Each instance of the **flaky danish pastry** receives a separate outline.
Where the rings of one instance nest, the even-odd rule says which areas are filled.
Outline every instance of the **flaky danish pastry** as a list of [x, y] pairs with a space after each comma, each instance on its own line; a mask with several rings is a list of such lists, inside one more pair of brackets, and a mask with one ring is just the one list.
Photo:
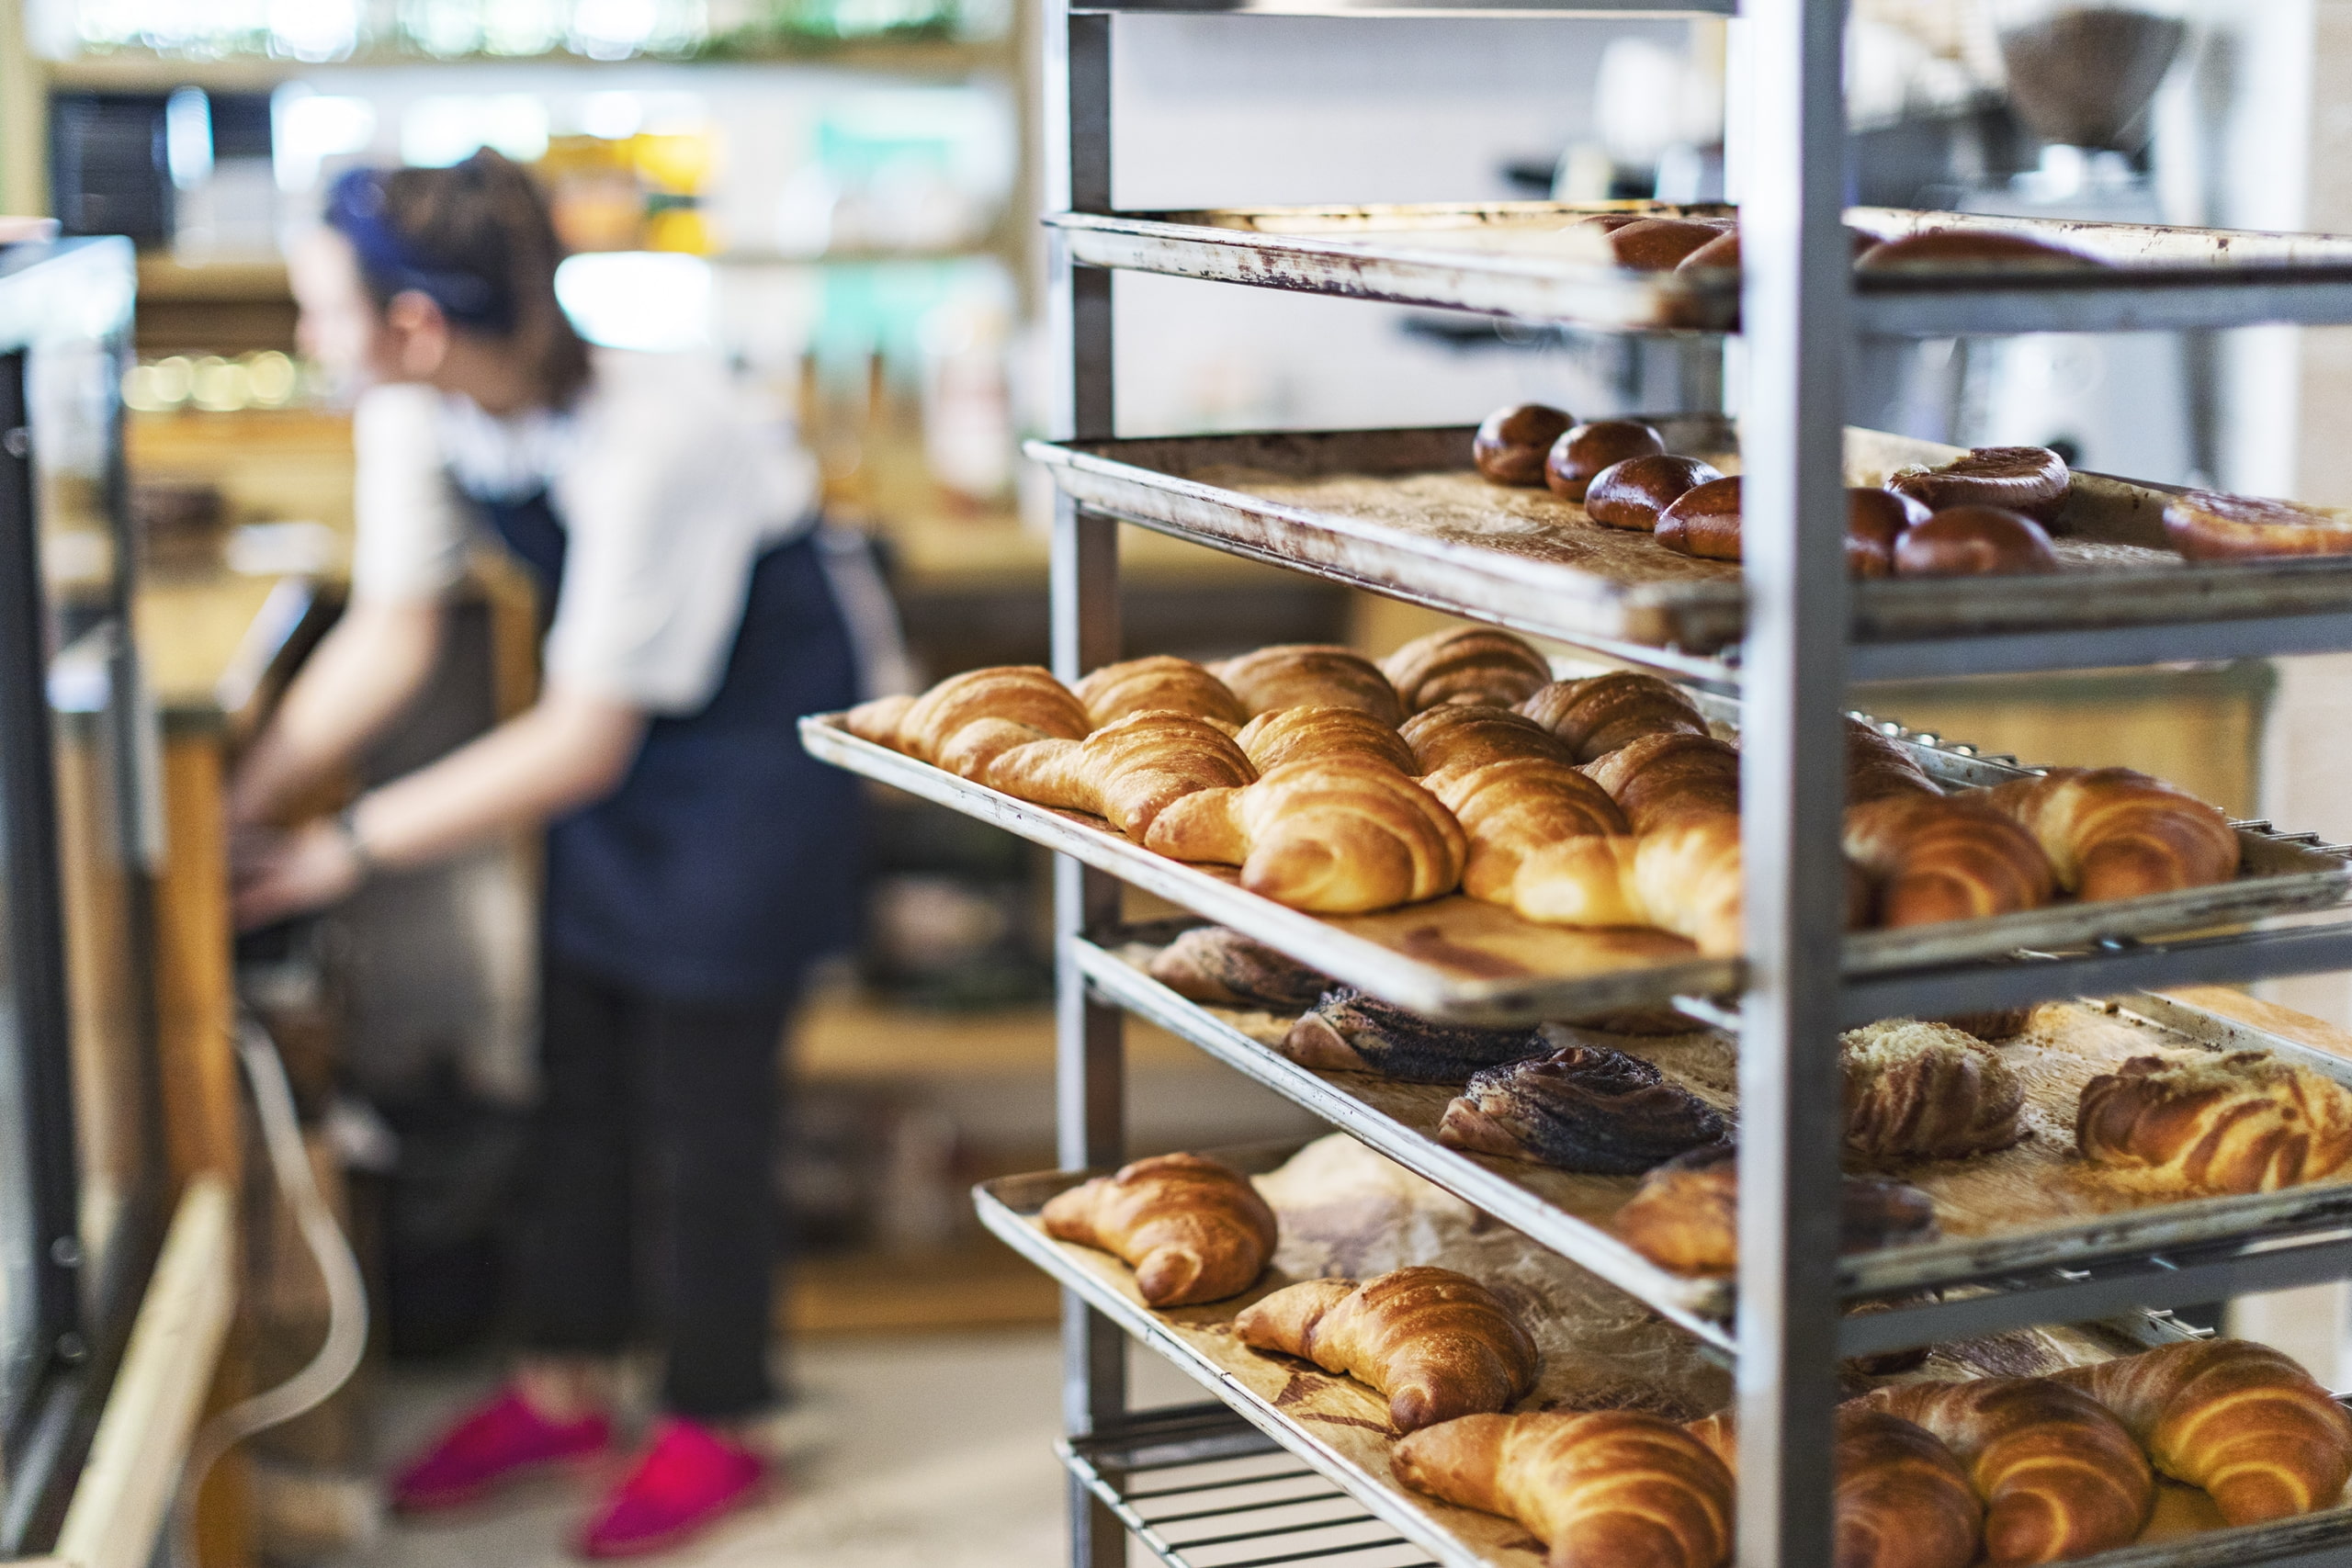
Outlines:
[[2237, 874], [2241, 844], [2222, 811], [2163, 781], [2131, 769], [2052, 768], [2040, 777], [2018, 779], [1979, 793], [1978, 798], [2012, 817], [2036, 837], [2048, 857], [2059, 886], [2088, 901], [2132, 897], [2225, 882]]
[[2009, 1146], [2022, 1135], [2023, 1083], [1998, 1053], [1984, 1043], [1946, 1024], [1902, 1019], [1874, 1023], [1840, 1036], [1848, 1145], [1871, 1157], [1954, 1158]]
[[1150, 710], [1179, 712], [1237, 728], [1250, 717], [1238, 698], [1202, 665], [1169, 655], [1154, 655], [1102, 666], [1081, 679], [1073, 690], [1093, 725], [1103, 726], [1132, 714]]
[[1450, 1103], [1439, 1125], [1439, 1142], [1453, 1147], [1591, 1174], [1638, 1174], [1700, 1145], [1720, 1142], [1728, 1131], [1722, 1117], [1696, 1096], [1668, 1079], [1652, 1064], [1603, 1046], [1572, 1045], [1551, 1055], [1483, 1069], [1472, 1076], [1464, 1094]]
[[1711, 1450], [1679, 1427], [1648, 1414], [1623, 1411], [1471, 1416], [1411, 1434], [1396, 1446], [1392, 1462], [1397, 1480], [1413, 1489], [1454, 1504], [1513, 1518], [1547, 1545], [1549, 1568], [1722, 1568], [1731, 1554], [1735, 1485], [1731, 1472]]
[[1206, 667], [1236, 694], [1252, 716], [1283, 707], [1319, 705], [1356, 707], [1395, 728], [1406, 716], [1397, 694], [1377, 666], [1345, 648], [1329, 645], [1299, 644], [1269, 647]]
[[1289, 1010], [1311, 1008], [1334, 985], [1327, 976], [1252, 939], [1225, 927], [1210, 926], [1186, 930], [1152, 957], [1147, 971], [1150, 977], [1190, 999], [1217, 1006]]
[[1379, 664], [1409, 713], [1419, 713], [1447, 703], [1472, 703], [1508, 708], [1552, 681], [1549, 662], [1521, 637], [1495, 628], [1472, 626], [1443, 629], [1408, 642]]
[[1279, 1047], [1283, 1055], [1304, 1066], [1328, 1070], [1370, 1072], [1414, 1081], [1461, 1085], [1480, 1068], [1545, 1054], [1553, 1048], [1542, 1033], [1532, 1028], [1496, 1028], [1438, 1022], [1365, 995], [1351, 987], [1330, 991], [1294, 1024]]
[[1411, 776], [1421, 772], [1413, 750], [1394, 726], [1360, 709], [1325, 705], [1307, 705], [1271, 710], [1250, 719], [1235, 739], [1261, 774], [1293, 761], [1358, 762], [1390, 767]]
[[2331, 1079], [2257, 1050], [2174, 1059], [2141, 1055], [2087, 1081], [2080, 1091], [2076, 1117], [2076, 1148], [2094, 1165], [2147, 1171], [2189, 1190], [2220, 1193], [2272, 1191], [2322, 1179], [2352, 1162], [2352, 1093]]
[[1532, 1390], [1538, 1361], [1535, 1345], [1524, 1327], [1500, 1300], [1476, 1280], [1446, 1269], [1413, 1265], [1362, 1282], [1340, 1279], [1311, 1280], [1279, 1290], [1242, 1310], [1234, 1322], [1235, 1334], [1250, 1347], [1304, 1358], [1328, 1371], [1354, 1378], [1388, 1397], [1390, 1424], [1401, 1435], [1465, 1415], [1499, 1411]]
[[1256, 1280], [1278, 1242], [1277, 1223], [1273, 1213], [1246, 1177], [1218, 1160], [1193, 1154], [1169, 1154], [1133, 1162], [1110, 1177], [1093, 1179], [1048, 1201], [1041, 1216], [1047, 1233], [1057, 1238], [1109, 1251], [1135, 1267], [1136, 1289], [1148, 1303], [1159, 1308], [1194, 1304], [1238, 1294]]
[[2256, 1524], [2336, 1506], [2352, 1472], [2352, 1417], [2296, 1360], [2275, 1348], [2242, 1339], [2220, 1338], [2176, 1344], [2058, 1373], [2056, 1379], [2088, 1394], [2120, 1420], [2163, 1475], [2207, 1490], [2230, 1525]]
[[1437, 897], [1458, 886], [1468, 849], [1462, 827], [1436, 797], [1413, 781], [1385, 767], [1307, 761], [1285, 764], [1242, 788], [1202, 790], [1187, 795], [1157, 817], [1145, 840], [1148, 849], [1180, 859], [1238, 864], [1243, 887], [1294, 908], [1325, 913], [1363, 912]]
[[1044, 738], [1007, 749], [986, 764], [978, 776], [988, 785], [1033, 803], [1102, 816], [1125, 834], [1142, 839], [1161, 812], [1177, 800], [1203, 789], [1240, 787], [1254, 781], [1257, 773], [1236, 742], [1209, 721], [1182, 713], [1147, 710], [1119, 718], [1077, 741]]
[[1579, 762], [1588, 762], [1645, 735], [1665, 732], [1707, 735], [1707, 724], [1691, 699], [1679, 687], [1657, 677], [1633, 671], [1611, 671], [1596, 677], [1553, 682], [1524, 700], [1517, 709], [1566, 742]]

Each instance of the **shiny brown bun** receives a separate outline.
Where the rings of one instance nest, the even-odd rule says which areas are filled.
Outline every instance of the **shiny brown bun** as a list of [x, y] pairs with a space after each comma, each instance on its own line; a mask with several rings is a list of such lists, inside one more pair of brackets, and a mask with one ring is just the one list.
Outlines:
[[[1735, 228], [1722, 234], [1714, 241], [1686, 256], [1677, 266], [1677, 271], [1736, 270], [1742, 265], [1742, 256], [1739, 231]], [[1852, 255], [1858, 257], [1881, 243], [1877, 236], [1849, 227], [1847, 231]]]
[[1552, 445], [1575, 423], [1569, 414], [1547, 405], [1516, 404], [1494, 412], [1481, 423], [1474, 439], [1473, 458], [1480, 473], [1490, 481], [1510, 486], [1532, 487], [1544, 484], [1545, 457]]
[[1894, 548], [1898, 536], [1933, 514], [1928, 507], [1912, 497], [1881, 488], [1857, 487], [1849, 489], [1846, 558], [1849, 577], [1883, 578], [1894, 575]]
[[1666, 454], [1665, 441], [1656, 428], [1638, 421], [1612, 420], [1579, 424], [1563, 434], [1548, 451], [1544, 466], [1544, 482], [1555, 493], [1570, 501], [1584, 501], [1594, 479], [1607, 468], [1634, 457]]
[[2056, 269], [2086, 269], [2105, 266], [2105, 263], [2077, 252], [2017, 233], [1985, 230], [1960, 229], [1926, 231], [1879, 243], [1863, 253], [1856, 263], [1857, 271], [1874, 272], [1909, 268], [1938, 269], [1980, 264]]
[[1650, 218], [1612, 229], [1608, 237], [1618, 266], [1646, 271], [1671, 270], [1691, 254], [1715, 241], [1724, 231], [1712, 223], [1668, 218]]
[[1691, 488], [1658, 514], [1655, 531], [1659, 545], [1684, 555], [1733, 561], [1741, 559], [1741, 478], [1734, 476], [1708, 481]]
[[1605, 468], [1593, 479], [1583, 501], [1589, 516], [1604, 525], [1645, 532], [1653, 530], [1659, 513], [1690, 489], [1723, 477], [1719, 470], [1698, 459], [1681, 456], [1656, 455], [1630, 458]]
[[2015, 575], [2054, 572], [2059, 565], [2048, 534], [2036, 523], [2019, 513], [1991, 506], [1965, 505], [1946, 509], [1904, 533], [1894, 546], [1894, 558], [1897, 575], [1906, 577], [1945, 577], [1973, 575]]
[[2034, 446], [1978, 447], [1939, 468], [1899, 472], [1888, 479], [1886, 488], [1919, 500], [1933, 513], [1965, 504], [1997, 506], [2019, 513], [2045, 525], [2054, 520], [2065, 502], [2072, 477], [2063, 457], [2049, 448]]
[[2168, 542], [2184, 558], [2196, 560], [2352, 553], [2352, 511], [2311, 506], [2288, 501], [2191, 491], [2168, 503], [2162, 517]]

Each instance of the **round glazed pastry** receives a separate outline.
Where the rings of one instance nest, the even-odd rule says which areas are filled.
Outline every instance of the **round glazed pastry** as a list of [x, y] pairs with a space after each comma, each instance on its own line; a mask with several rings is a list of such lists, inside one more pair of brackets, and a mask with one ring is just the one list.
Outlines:
[[2284, 501], [2192, 490], [2168, 503], [2162, 518], [2168, 541], [2182, 557], [2194, 560], [2352, 553], [2352, 513]]
[[1473, 457], [1479, 472], [1493, 483], [1531, 488], [1544, 483], [1546, 452], [1575, 422], [1567, 413], [1543, 404], [1518, 404], [1496, 411], [1481, 424], [1474, 440]]
[[1900, 535], [1933, 515], [1927, 506], [1911, 497], [1881, 488], [1857, 487], [1849, 489], [1846, 558], [1849, 577], [1883, 578], [1894, 575], [1894, 548]]
[[2059, 563], [2048, 535], [2038, 524], [2018, 513], [1989, 506], [1967, 505], [1945, 509], [1905, 531], [1896, 541], [1893, 556], [1897, 576], [2017, 575], [2056, 571]]
[[1890, 477], [1885, 488], [1918, 500], [1933, 513], [1970, 503], [2016, 511], [2044, 524], [2053, 521], [2067, 499], [2071, 483], [2069, 466], [2056, 451], [2040, 446], [1976, 447], [1940, 468], [1905, 470]]
[[1856, 263], [1857, 270], [1868, 272], [1916, 267], [1940, 268], [1975, 264], [2071, 269], [2099, 267], [2106, 264], [2076, 252], [2017, 233], [1988, 230], [1954, 229], [1926, 231], [1879, 243], [1864, 252]]
[[1712, 223], [1668, 218], [1648, 218], [1611, 230], [1608, 237], [1618, 265], [1634, 270], [1657, 271], [1672, 269], [1691, 254], [1721, 238], [1725, 231]]
[[1577, 425], [1563, 434], [1553, 445], [1545, 458], [1544, 481], [1554, 492], [1572, 501], [1584, 501], [1593, 479], [1609, 467], [1636, 457], [1665, 455], [1667, 446], [1656, 428], [1638, 421], [1609, 420]]
[[1718, 479], [1692, 487], [1658, 514], [1654, 531], [1660, 545], [1683, 555], [1734, 561], [1741, 558], [1741, 479], [1736, 476]]
[[1669, 455], [1651, 455], [1621, 461], [1595, 475], [1583, 501], [1589, 515], [1604, 525], [1645, 532], [1653, 530], [1659, 513], [1690, 490], [1724, 476], [1699, 458]]

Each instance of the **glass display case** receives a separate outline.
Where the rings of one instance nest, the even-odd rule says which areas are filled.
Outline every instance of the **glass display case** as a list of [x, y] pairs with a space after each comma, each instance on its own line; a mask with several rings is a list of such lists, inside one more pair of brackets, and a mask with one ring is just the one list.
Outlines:
[[151, 986], [151, 874], [162, 850], [154, 722], [127, 631], [134, 559], [122, 470], [119, 389], [129, 357], [136, 271], [128, 241], [97, 239], [0, 248], [0, 1557], [37, 1545], [62, 1503], [153, 1259], [164, 1182]]

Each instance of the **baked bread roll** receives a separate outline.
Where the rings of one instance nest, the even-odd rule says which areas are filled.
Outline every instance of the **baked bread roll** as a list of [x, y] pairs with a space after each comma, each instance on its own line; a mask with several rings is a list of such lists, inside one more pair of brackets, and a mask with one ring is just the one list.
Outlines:
[[1313, 1010], [1297, 1020], [1278, 1048], [1287, 1058], [1319, 1070], [1367, 1072], [1410, 1081], [1459, 1085], [1484, 1067], [1544, 1055], [1553, 1047], [1534, 1028], [1489, 1028], [1437, 1022], [1370, 997], [1351, 987], [1340, 987], [1322, 997]]
[[1712, 736], [1676, 731], [1645, 735], [1587, 764], [1583, 772], [1612, 797], [1636, 834], [1660, 831], [1711, 818], [1738, 818], [1740, 760], [1736, 748]]
[[1155, 655], [1101, 667], [1080, 680], [1073, 690], [1091, 724], [1100, 728], [1134, 713], [1153, 710], [1181, 712], [1236, 729], [1250, 717], [1237, 696], [1204, 668], [1188, 660], [1164, 655]]
[[980, 719], [996, 719], [1028, 727], [1046, 737], [1075, 740], [1084, 738], [1092, 727], [1078, 699], [1047, 671], [1035, 665], [983, 668], [946, 678], [914, 700], [900, 715], [896, 747], [919, 760], [937, 764], [960, 730]]
[[1647, 218], [1612, 229], [1608, 237], [1612, 254], [1619, 266], [1640, 271], [1670, 271], [1690, 254], [1714, 241], [1724, 231], [1714, 225], [1670, 218]]
[[1492, 762], [1514, 759], [1544, 759], [1573, 767], [1575, 757], [1565, 743], [1532, 720], [1506, 707], [1450, 704], [1417, 715], [1399, 731], [1416, 761], [1412, 771], [1425, 776], [1443, 772], [1464, 772]]
[[2019, 513], [1988, 505], [1960, 505], [1940, 510], [1926, 521], [1905, 531], [1894, 542], [1892, 558], [1897, 577], [2006, 576], [2051, 573], [2060, 570], [2057, 555], [2042, 525]]
[[2278, 1190], [2332, 1175], [2352, 1159], [2352, 1091], [2327, 1078], [2257, 1050], [2176, 1059], [2139, 1055], [2084, 1084], [2077, 1102], [2077, 1150], [2094, 1165], [2145, 1171], [2188, 1190], [2213, 1193], [2246, 1193]]
[[1285, 707], [1316, 705], [1358, 708], [1394, 728], [1406, 716], [1396, 693], [1376, 666], [1342, 647], [1305, 644], [1270, 647], [1206, 667], [1233, 691], [1252, 716]]
[[1310, 1008], [1335, 985], [1327, 976], [1263, 944], [1225, 927], [1209, 926], [1188, 929], [1153, 956], [1147, 969], [1149, 977], [1189, 999], [1221, 1007], [1294, 1010]]
[[1178, 859], [1238, 864], [1244, 888], [1295, 908], [1324, 913], [1359, 913], [1435, 897], [1458, 886], [1468, 852], [1463, 829], [1450, 812], [1421, 785], [1388, 768], [1352, 762], [1301, 761], [1276, 768], [1245, 787], [1195, 791], [1159, 813], [1145, 837], [1146, 848]]
[[1690, 490], [1723, 477], [1719, 470], [1695, 457], [1654, 454], [1623, 460], [1606, 468], [1591, 479], [1583, 501], [1587, 513], [1593, 521], [1611, 527], [1646, 532], [1654, 530], [1659, 513]]
[[1996, 265], [2006, 269], [2047, 270], [2080, 270], [2102, 267], [2105, 264], [2090, 256], [2018, 233], [1976, 229], [1928, 230], [1879, 243], [1863, 252], [1855, 264], [1858, 271], [1869, 273], [1911, 269], [1941, 271], [1961, 267]]
[[1569, 501], [1582, 502], [1597, 474], [1611, 467], [1634, 457], [1666, 454], [1664, 438], [1653, 426], [1639, 421], [1613, 420], [1579, 424], [1561, 434], [1545, 457], [1544, 483], [1553, 492]]
[[1849, 487], [1846, 558], [1849, 577], [1881, 579], [1895, 575], [1894, 549], [1903, 532], [1933, 515], [1927, 506], [1912, 498], [1883, 488]]
[[2352, 552], [2352, 510], [2315, 506], [2287, 501], [2193, 490], [2172, 500], [2163, 513], [2164, 529], [2172, 548], [2189, 560], [2225, 560]]
[[1568, 763], [1554, 758], [1525, 756], [1477, 765], [1445, 769], [1427, 779], [1427, 784], [1461, 824], [1468, 844], [1462, 886], [1468, 897], [1508, 906], [1515, 903], [1515, 883], [1532, 858], [1555, 852], [1563, 841], [1582, 836], [1626, 833], [1625, 818], [1602, 789]]
[[1722, 1568], [1731, 1558], [1735, 1482], [1721, 1460], [1690, 1433], [1653, 1416], [1621, 1410], [1584, 1414], [1538, 1413], [1469, 1416], [1413, 1434], [1397, 1445], [1391, 1463], [1403, 1484], [1445, 1501], [1514, 1519], [1548, 1546], [1548, 1568]]
[[1412, 776], [1421, 771], [1412, 748], [1390, 724], [1357, 708], [1312, 705], [1274, 709], [1250, 720], [1236, 736], [1237, 743], [1261, 774], [1290, 762], [1309, 761], [1384, 766]]
[[1957, 1158], [2009, 1146], [2022, 1136], [2023, 1084], [1996, 1051], [1981, 1041], [1945, 1024], [1900, 1018], [1866, 1026], [1840, 1036], [1848, 1146], [1872, 1158]]
[[1379, 665], [1409, 713], [1418, 714], [1444, 704], [1470, 704], [1510, 707], [1551, 682], [1550, 663], [1524, 640], [1506, 631], [1476, 626], [1443, 629], [1407, 643]]
[[1692, 487], [1658, 513], [1653, 532], [1661, 547], [1683, 555], [1735, 561], [1741, 559], [1741, 523], [1742, 479], [1733, 475]]
[[2207, 1490], [2231, 1526], [2262, 1523], [2336, 1506], [2352, 1474], [2352, 1417], [2297, 1361], [2272, 1348], [2240, 1339], [2221, 1338], [2173, 1345], [2057, 1373], [2056, 1380], [2088, 1394], [2118, 1418], [2165, 1476]]
[[[1685, 256], [1675, 270], [1684, 272], [1736, 270], [1742, 265], [1742, 251], [1739, 230], [1732, 228], [1720, 234], [1716, 240]], [[1847, 231], [1851, 254], [1857, 258], [1881, 243], [1876, 236], [1849, 227]]]
[[1418, 1266], [1400, 1269], [1367, 1280], [1323, 1279], [1290, 1285], [1244, 1308], [1234, 1321], [1236, 1336], [1251, 1348], [1304, 1358], [1329, 1372], [1351, 1377], [1388, 1397], [1390, 1425], [1402, 1435], [1464, 1416], [1501, 1410], [1532, 1390], [1539, 1359], [1532, 1338], [1504, 1303], [1476, 1280], [1445, 1269]]
[[2050, 524], [2063, 508], [2071, 485], [2071, 473], [2064, 458], [2052, 449], [2035, 446], [1977, 447], [1939, 467], [1900, 469], [1887, 479], [1885, 488], [1920, 502], [1933, 513], [1962, 506], [1988, 506], [2020, 513], [2040, 524]]
[[1453, 1147], [1586, 1173], [1637, 1175], [1695, 1147], [1721, 1141], [1728, 1131], [1723, 1118], [1702, 1100], [1667, 1078], [1650, 1063], [1605, 1047], [1575, 1045], [1544, 1056], [1483, 1069], [1471, 1077], [1464, 1093], [1450, 1103], [1439, 1125], [1439, 1142]]
[[1694, 702], [1679, 687], [1656, 676], [1621, 670], [1585, 679], [1556, 682], [1541, 689], [1521, 703], [1517, 710], [1565, 740], [1579, 763], [1589, 762], [1645, 735], [1656, 733], [1709, 734], [1708, 727]]
[[1869, 724], [1849, 716], [1846, 722], [1847, 751], [1847, 794], [1849, 807], [1892, 795], [1941, 796], [1942, 790], [1925, 772], [1911, 750]]
[[1938, 796], [1911, 793], [1888, 793], [1848, 808], [1843, 823], [1843, 850], [1871, 882], [1878, 924], [1893, 928], [1990, 917], [2045, 906], [2054, 894], [2053, 875], [2047, 857], [2033, 836], [2003, 812], [1969, 795]]
[[[1004, 750], [978, 773], [980, 782], [1031, 803], [1103, 817], [1121, 832], [1141, 840], [1169, 804], [1202, 789], [1239, 787], [1254, 781], [1257, 772], [1234, 739], [1208, 721], [1184, 713], [1144, 711], [1115, 720], [1079, 741], [1042, 738]], [[968, 728], [957, 740], [961, 746], [972, 733]]]
[[2010, 816], [2035, 837], [2049, 859], [2058, 886], [2087, 901], [2140, 897], [2224, 882], [2237, 874], [2241, 847], [2222, 811], [2163, 781], [2126, 768], [2052, 768], [2041, 776], [2012, 781], [1973, 795]]
[[[1696, 1149], [1654, 1168], [1615, 1216], [1613, 1226], [1622, 1238], [1657, 1265], [1686, 1276], [1722, 1277], [1736, 1273], [1738, 1185], [1736, 1146], [1723, 1143]], [[1867, 1251], [1929, 1239], [1938, 1235], [1933, 1204], [1926, 1193], [1905, 1184], [1849, 1176], [1841, 1180], [1841, 1252]]]
[[1542, 486], [1545, 457], [1553, 443], [1576, 422], [1567, 414], [1548, 405], [1515, 404], [1494, 412], [1481, 423], [1473, 440], [1473, 459], [1479, 472], [1491, 482], [1516, 487]]
[[1997, 1566], [2046, 1563], [2121, 1547], [2134, 1540], [2146, 1523], [2154, 1502], [2154, 1479], [2145, 1459], [2127, 1430], [2095, 1400], [2064, 1384], [2045, 1378], [1995, 1378], [1965, 1382], [1917, 1382], [1881, 1388], [1864, 1397], [1867, 1405], [1924, 1427], [1951, 1450], [1986, 1506], [1984, 1541], [1985, 1561]]
[[1218, 1160], [1193, 1154], [1170, 1154], [1132, 1162], [1109, 1178], [1096, 1178], [1049, 1200], [1041, 1215], [1046, 1230], [1055, 1238], [1111, 1252], [1135, 1268], [1136, 1289], [1148, 1304], [1163, 1308], [1194, 1304], [1236, 1295], [1254, 1283], [1278, 1243], [1276, 1217], [1247, 1178]]
[[[1978, 1556], [1984, 1510], [1959, 1461], [1942, 1443], [1922, 1427], [1850, 1401], [1838, 1409], [1834, 1422], [1833, 1568], [1967, 1568]], [[1729, 1411], [1690, 1424], [1687, 1428], [1737, 1474], [1736, 1426]]]
[[900, 741], [900, 728], [905, 716], [918, 699], [912, 694], [891, 694], [853, 706], [844, 714], [844, 728], [862, 739], [898, 750], [905, 750]]

